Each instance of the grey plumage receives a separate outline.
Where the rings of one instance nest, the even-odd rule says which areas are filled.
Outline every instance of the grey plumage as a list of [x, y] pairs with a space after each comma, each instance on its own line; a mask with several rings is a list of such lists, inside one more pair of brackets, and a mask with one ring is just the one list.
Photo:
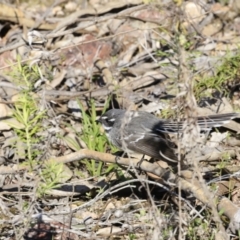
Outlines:
[[[177, 162], [178, 158], [174, 153], [173, 148], [174, 144], [167, 138], [167, 133], [176, 133], [183, 130], [184, 121], [176, 122], [161, 119], [147, 112], [139, 111], [129, 111], [118, 109], [112, 109], [103, 114], [98, 121], [101, 122], [110, 141], [117, 147], [125, 151], [132, 151], [146, 155], [154, 158], [161, 159], [170, 163]], [[219, 114], [196, 118], [198, 124], [201, 130], [205, 131], [214, 127], [218, 127], [230, 121], [230, 120], [239, 116], [237, 113], [229, 113], [225, 114]]]

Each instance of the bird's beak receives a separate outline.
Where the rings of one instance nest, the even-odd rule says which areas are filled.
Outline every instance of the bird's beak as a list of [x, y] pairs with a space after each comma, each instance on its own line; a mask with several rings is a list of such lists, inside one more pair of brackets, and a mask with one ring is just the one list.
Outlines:
[[96, 120], [94, 121], [97, 123], [101, 123], [101, 119], [99, 118]]

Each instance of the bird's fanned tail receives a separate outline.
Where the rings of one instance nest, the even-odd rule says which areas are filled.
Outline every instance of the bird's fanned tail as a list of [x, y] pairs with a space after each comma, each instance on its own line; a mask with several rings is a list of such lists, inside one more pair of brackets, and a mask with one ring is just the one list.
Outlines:
[[[223, 114], [220, 114], [212, 115], [197, 117], [197, 121], [198, 125], [202, 131], [207, 131], [215, 127], [220, 127], [227, 123], [231, 120], [235, 118], [240, 117], [240, 114], [238, 113], [227, 113]], [[184, 120], [179, 122], [174, 122], [167, 120], [166, 121], [162, 121], [156, 129], [156, 130], [161, 131], [167, 133], [181, 132], [183, 129]]]

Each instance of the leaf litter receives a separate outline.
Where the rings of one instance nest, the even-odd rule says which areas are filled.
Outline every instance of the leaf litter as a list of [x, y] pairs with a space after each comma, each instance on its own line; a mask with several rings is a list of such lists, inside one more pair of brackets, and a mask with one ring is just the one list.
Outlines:
[[[103, 132], [95, 122], [102, 112], [111, 107], [147, 111], [164, 118], [191, 118], [191, 113], [201, 116], [211, 114], [239, 111], [240, 100], [239, 75], [239, 1], [209, 3], [204, 0], [198, 3], [194, 1], [97, 1], [70, 1], [40, 2], [21, 1], [17, 4], [0, 3], [1, 30], [0, 49], [0, 113], [1, 147], [0, 151], [1, 223], [1, 237], [8, 239], [54, 239], [60, 236], [64, 239], [101, 239], [111, 237], [115, 239], [163, 239], [180, 238], [193, 239], [193, 236], [208, 239], [221, 233], [224, 237], [231, 234], [236, 240], [239, 227], [239, 189], [239, 120], [230, 121], [226, 126], [194, 139], [191, 130], [184, 143], [187, 149], [193, 142], [194, 148], [185, 155], [191, 167], [181, 170], [182, 181], [169, 173], [167, 181], [151, 169], [159, 169], [150, 161], [145, 164], [149, 172], [149, 177], [135, 168], [131, 159], [126, 166], [111, 163], [109, 155], [98, 155], [98, 152], [109, 154], [118, 151], [107, 140]], [[205, 223], [210, 221], [214, 223], [211, 230], [204, 230]], [[89, 159], [80, 158], [85, 149], [89, 150]], [[26, 98], [32, 104], [22, 105], [20, 99]], [[61, 159], [64, 165], [54, 163], [53, 159]], [[182, 140], [170, 136], [179, 146]], [[207, 199], [217, 199], [219, 204], [213, 204]], [[224, 215], [228, 220], [218, 216], [216, 209]], [[180, 183], [183, 195], [177, 194]], [[18, 120], [15, 116], [18, 109]]]

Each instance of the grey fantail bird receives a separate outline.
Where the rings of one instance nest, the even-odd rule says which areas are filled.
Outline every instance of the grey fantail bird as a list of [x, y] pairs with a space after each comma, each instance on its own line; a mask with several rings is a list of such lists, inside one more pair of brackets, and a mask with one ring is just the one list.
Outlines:
[[[118, 109], [111, 109], [102, 115], [98, 120], [102, 125], [110, 142], [118, 148], [121, 149], [127, 153], [135, 152], [168, 162], [170, 164], [177, 164], [178, 159], [173, 150], [174, 145], [167, 136], [168, 133], [176, 133], [182, 131], [184, 121], [176, 122], [161, 119], [147, 112], [141, 111], [130, 111]], [[234, 118], [239, 117], [239, 113], [228, 113], [224, 114], [219, 114], [202, 117], [197, 117], [196, 119], [199, 126], [202, 131], [208, 131], [215, 127], [219, 127], [225, 124]]]

